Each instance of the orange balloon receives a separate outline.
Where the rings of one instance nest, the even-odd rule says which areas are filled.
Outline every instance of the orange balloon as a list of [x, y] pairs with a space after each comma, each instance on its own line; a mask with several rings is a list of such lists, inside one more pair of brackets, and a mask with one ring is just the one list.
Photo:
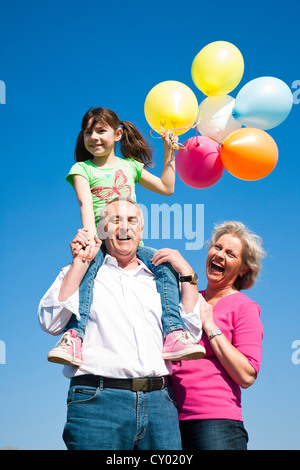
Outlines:
[[276, 144], [272, 137], [264, 131], [257, 128], [242, 128], [231, 133], [224, 141], [221, 145], [221, 157], [224, 167], [234, 176], [243, 180], [258, 180], [270, 174], [277, 164], [278, 158], [278, 149]]

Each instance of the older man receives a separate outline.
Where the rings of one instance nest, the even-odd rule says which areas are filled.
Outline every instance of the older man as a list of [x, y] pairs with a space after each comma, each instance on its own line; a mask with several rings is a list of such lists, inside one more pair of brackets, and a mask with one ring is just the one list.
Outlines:
[[[161, 322], [161, 301], [156, 289], [155, 277], [137, 257], [136, 252], [142, 236], [141, 210], [133, 201], [115, 200], [106, 207], [105, 228], [107, 235], [105, 239], [106, 252], [104, 261], [95, 278], [89, 320], [87, 324], [83, 346], [83, 362], [78, 368], [65, 366], [64, 374], [71, 379], [68, 400], [68, 412], [64, 435], [64, 439], [68, 449], [129, 450], [161, 449], [172, 450], [181, 449], [177, 410], [173, 401], [170, 383], [171, 363], [162, 359], [163, 340]], [[63, 270], [41, 301], [39, 308], [39, 319], [43, 330], [55, 335], [63, 331], [72, 314], [78, 314], [78, 293], [81, 282], [89, 267], [82, 248], [69, 266]], [[185, 282], [182, 286], [182, 306], [184, 311], [193, 313], [187, 315], [191, 323], [200, 328], [198, 310], [192, 312], [198, 300], [197, 285]], [[192, 269], [184, 259], [176, 270], [183, 275], [192, 274]], [[81, 229], [71, 244], [72, 250], [79, 241], [82, 246], [87, 234]], [[101, 247], [99, 242], [96, 251]]]

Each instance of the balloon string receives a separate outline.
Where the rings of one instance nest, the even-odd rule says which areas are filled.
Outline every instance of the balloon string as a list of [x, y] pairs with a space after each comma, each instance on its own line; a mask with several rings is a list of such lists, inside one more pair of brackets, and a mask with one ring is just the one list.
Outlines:
[[[179, 128], [173, 128], [169, 130], [170, 134], [169, 135], [170, 140], [172, 144], [172, 148], [175, 150], [179, 150], [181, 148], [187, 150], [185, 146], [179, 142], [176, 142], [175, 139], [176, 135], [175, 132], [181, 130], [189, 130], [195, 128], [195, 126], [197, 130], [197, 125], [198, 125], [200, 121], [197, 122], [197, 123], [192, 126], [183, 127]], [[161, 138], [153, 136], [152, 132], [154, 131], [158, 133], [163, 137], [165, 137], [166, 133], [166, 131], [163, 125], [162, 126], [163, 121], [163, 119], [160, 124], [160, 126], [158, 130], [154, 129], [151, 129], [150, 134], [153, 138]]]
[[[201, 111], [199, 117], [199, 124], [201, 120], [201, 115], [202, 115], [208, 103], [208, 97], [207, 97], [201, 102], [204, 103]], [[219, 144], [221, 144], [221, 140], [219, 136], [218, 140], [215, 139], [210, 136], [208, 137]], [[213, 123], [211, 124], [207, 123], [211, 128], [217, 131], [218, 129]], [[221, 116], [217, 116], [215, 117], [210, 119], [211, 121], [218, 118], [226, 116], [226, 114], [225, 114]], [[204, 93], [203, 96], [205, 96]], [[197, 138], [197, 133], [196, 136]]]
[[[180, 143], [175, 141], [175, 138], [176, 136], [174, 131], [179, 129], [171, 129], [170, 132], [169, 137], [172, 144], [172, 148], [175, 150], [180, 150], [178, 149], [182, 148], [186, 149], [184, 145]], [[162, 125], [161, 125], [159, 129], [160, 130], [153, 129], [150, 131], [150, 135], [154, 138], [158, 138], [165, 137], [166, 133], [166, 131]], [[161, 137], [157, 137], [152, 134], [153, 130], [154, 131], [160, 134]]]
[[199, 140], [198, 129], [196, 126], [196, 146], [199, 146]]

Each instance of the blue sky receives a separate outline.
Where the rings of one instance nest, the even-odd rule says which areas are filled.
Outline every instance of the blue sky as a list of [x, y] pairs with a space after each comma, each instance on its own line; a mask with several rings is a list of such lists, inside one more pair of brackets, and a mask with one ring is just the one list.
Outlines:
[[[200, 103], [204, 97], [193, 83], [190, 72], [193, 59], [204, 46], [216, 40], [230, 41], [239, 48], [245, 60], [245, 71], [241, 83], [230, 95], [235, 97], [240, 88], [252, 79], [262, 76], [274, 76], [294, 87], [294, 106], [286, 121], [269, 132], [279, 148], [279, 160], [275, 169], [268, 177], [256, 182], [241, 181], [226, 172], [220, 181], [209, 189], [199, 190], [188, 187], [177, 176], [175, 194], [168, 199], [137, 187], [138, 202], [145, 204], [204, 204], [204, 238], [209, 239], [214, 223], [224, 220], [240, 220], [261, 236], [268, 254], [257, 284], [247, 294], [261, 305], [265, 335], [261, 372], [254, 386], [243, 392], [244, 421], [250, 436], [249, 449], [300, 449], [299, 408], [300, 364], [292, 363], [292, 354], [300, 358], [291, 344], [300, 339], [298, 292], [299, 288], [298, 245], [299, 230], [299, 185], [300, 157], [299, 147], [300, 85], [298, 17], [300, 8], [298, 0], [289, 0], [283, 9], [280, 1], [224, 2], [217, 0], [211, 4], [191, 1], [153, 2], [149, 6], [140, 2], [100, 2], [92, 0], [85, 4], [77, 0], [60, 2], [12, 1], [1, 6], [0, 51], [0, 78], [6, 85], [6, 104], [0, 104], [0, 152], [2, 160], [1, 183], [1, 271], [2, 299], [0, 333], [0, 448], [10, 446], [22, 449], [65, 449], [61, 437], [65, 419], [68, 382], [63, 376], [61, 366], [48, 363], [45, 357], [58, 339], [42, 333], [37, 321], [38, 302], [62, 267], [70, 261], [69, 243], [80, 225], [79, 209], [73, 189], [64, 180], [73, 162], [74, 144], [79, 131], [82, 117], [90, 106], [106, 106], [116, 111], [122, 120], [133, 121], [154, 147], [155, 174], [160, 175], [162, 168], [162, 145], [159, 139], [152, 139], [143, 109], [146, 95], [155, 84], [167, 80], [178, 80], [191, 87]], [[199, 274], [199, 288], [205, 287], [204, 265], [207, 250], [186, 250], [186, 240], [148, 240], [148, 244], [158, 248], [164, 246], [179, 249]], [[193, 130], [181, 137], [181, 142], [196, 134]]]

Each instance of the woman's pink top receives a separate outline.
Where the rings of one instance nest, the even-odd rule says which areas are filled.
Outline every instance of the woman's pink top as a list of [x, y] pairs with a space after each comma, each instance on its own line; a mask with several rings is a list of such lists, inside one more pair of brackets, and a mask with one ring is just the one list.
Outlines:
[[[241, 389], [231, 378], [218, 360], [209, 343], [207, 336], [204, 332], [200, 343], [206, 348], [206, 355], [204, 359], [177, 362], [173, 364], [173, 373], [172, 382], [180, 420], [201, 419], [229, 419], [242, 421], [241, 398]], [[259, 305], [240, 292], [220, 298], [213, 310], [214, 321], [229, 341], [246, 357], [257, 373], [259, 372], [262, 350], [263, 327], [260, 318], [260, 309]]]

